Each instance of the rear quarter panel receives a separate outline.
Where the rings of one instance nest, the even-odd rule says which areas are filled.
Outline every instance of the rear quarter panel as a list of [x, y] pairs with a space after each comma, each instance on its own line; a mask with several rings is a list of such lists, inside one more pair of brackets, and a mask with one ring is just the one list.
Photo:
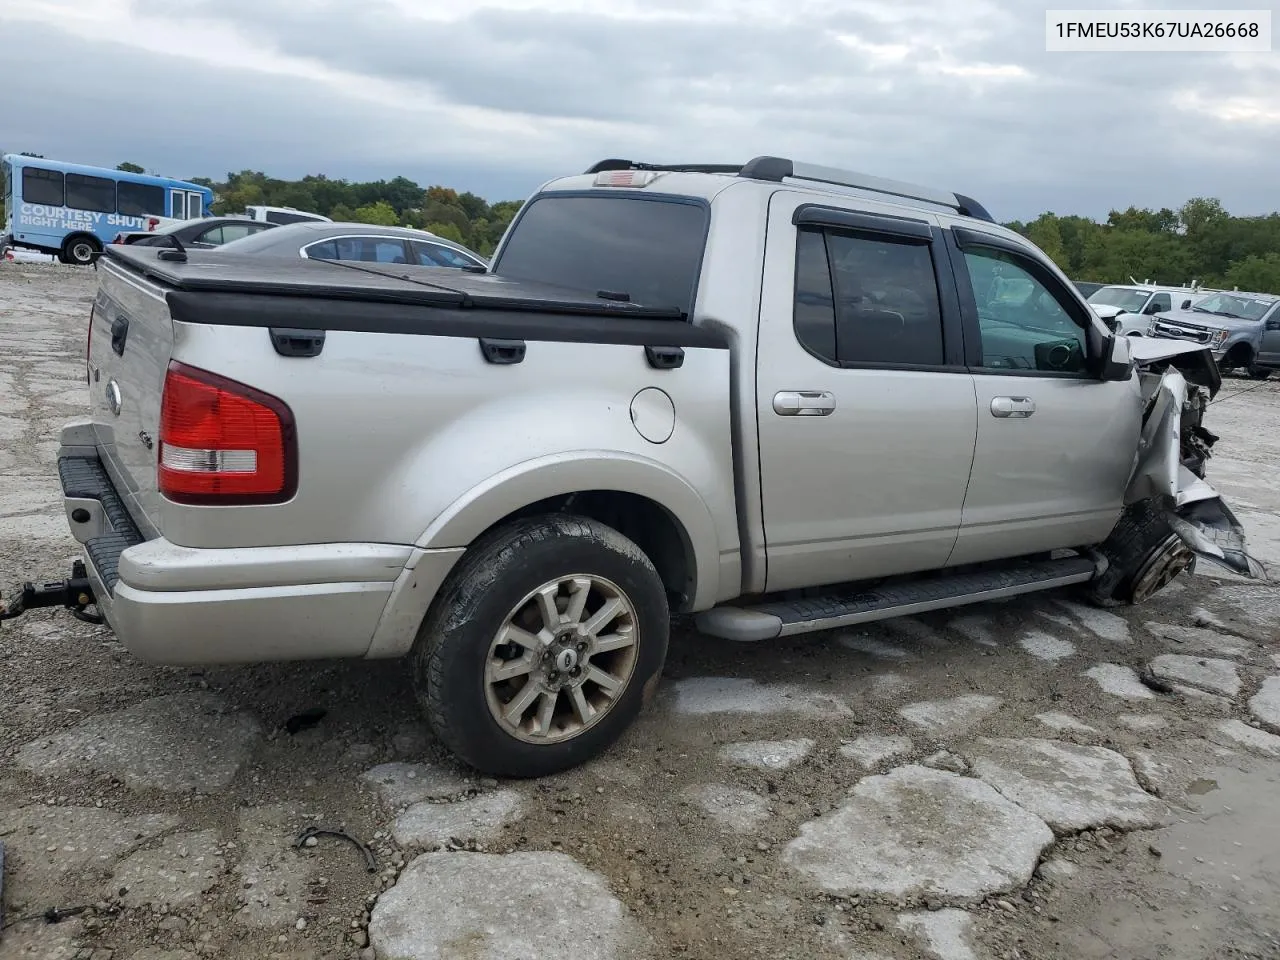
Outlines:
[[[546, 497], [591, 489], [612, 489], [646, 496], [664, 505], [685, 528], [696, 558], [699, 602], [712, 603], [726, 581], [737, 593], [738, 543], [730, 433], [728, 349], [686, 347], [683, 366], [672, 371], [652, 369], [641, 345], [530, 341], [522, 363], [498, 366], [485, 361], [476, 338], [330, 331], [320, 357], [286, 358], [274, 353], [267, 329], [174, 323], [174, 358], [270, 392], [289, 404], [296, 421], [299, 456], [299, 493], [285, 505], [197, 507], [161, 502], [165, 537], [183, 546], [218, 547], [343, 542], [415, 544], [432, 548], [464, 546], [480, 532], [515, 509]], [[659, 444], [644, 438], [633, 421], [633, 398], [648, 388], [664, 391], [674, 409], [670, 437]], [[660, 416], [665, 400], [651, 392]]]

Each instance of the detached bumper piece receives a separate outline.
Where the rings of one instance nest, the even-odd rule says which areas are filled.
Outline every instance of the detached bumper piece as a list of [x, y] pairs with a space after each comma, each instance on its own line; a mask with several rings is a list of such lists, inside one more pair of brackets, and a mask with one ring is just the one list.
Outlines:
[[99, 624], [103, 622], [102, 617], [84, 612], [86, 608], [94, 604], [95, 600], [83, 561], [73, 563], [72, 576], [65, 580], [35, 584], [31, 582], [24, 583], [15, 596], [0, 608], [0, 621], [13, 619], [30, 610], [43, 608], [62, 607], [70, 610], [77, 618], [90, 623]]
[[1215, 497], [1193, 502], [1168, 517], [1172, 529], [1199, 558], [1212, 562], [1243, 577], [1262, 580], [1268, 579], [1268, 571], [1262, 563], [1248, 553], [1243, 528], [1231, 510], [1220, 498]]

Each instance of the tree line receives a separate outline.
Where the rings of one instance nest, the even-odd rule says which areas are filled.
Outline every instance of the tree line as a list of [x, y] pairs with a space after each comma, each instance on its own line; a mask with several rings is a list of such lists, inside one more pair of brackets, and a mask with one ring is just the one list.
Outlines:
[[[1216, 198], [1193, 198], [1178, 208], [1112, 210], [1105, 221], [1048, 212], [1028, 222], [1016, 221], [1005, 224], [1033, 241], [1074, 280], [1122, 284], [1132, 278], [1170, 284], [1197, 281], [1203, 285], [1280, 294], [1280, 213], [1248, 217], [1231, 216]], [[475, 194], [437, 185], [424, 187], [405, 177], [359, 183], [312, 174], [295, 181], [273, 178], [260, 171], [244, 170], [227, 174], [222, 182], [200, 177], [188, 178], [215, 191], [215, 213], [236, 213], [251, 205], [285, 206], [320, 213], [335, 220], [422, 228], [460, 243], [485, 256], [491, 254], [521, 204], [520, 199], [489, 202]], [[117, 165], [119, 170], [142, 173], [142, 166], [128, 162]]]

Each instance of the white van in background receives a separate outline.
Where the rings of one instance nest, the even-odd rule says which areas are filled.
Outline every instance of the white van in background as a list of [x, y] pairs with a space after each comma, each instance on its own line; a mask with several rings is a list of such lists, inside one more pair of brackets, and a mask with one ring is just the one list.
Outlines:
[[254, 220], [281, 225], [302, 222], [332, 222], [331, 218], [315, 213], [300, 211], [294, 208], [257, 205], [245, 206], [245, 215]]

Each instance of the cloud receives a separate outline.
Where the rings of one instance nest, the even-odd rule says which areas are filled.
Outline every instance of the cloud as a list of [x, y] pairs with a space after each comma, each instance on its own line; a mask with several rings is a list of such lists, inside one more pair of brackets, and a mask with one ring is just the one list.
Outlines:
[[[0, 32], [19, 38], [5, 68], [11, 84], [29, 70], [42, 81], [20, 103], [0, 105], [4, 129], [75, 151], [56, 128], [75, 115], [78, 141], [93, 149], [114, 137], [136, 146], [122, 154], [172, 157], [185, 170], [248, 166], [285, 175], [321, 171], [347, 177], [406, 175], [433, 182], [445, 171], [465, 178], [455, 184], [490, 196], [526, 194], [547, 176], [578, 171], [601, 156], [729, 163], [767, 152], [941, 186], [977, 196], [1001, 219], [1030, 217], [1045, 209], [1102, 216], [1114, 205], [1176, 206], [1192, 195], [1215, 195], [1239, 213], [1274, 209], [1267, 187], [1280, 139], [1274, 96], [1280, 77], [1270, 55], [1045, 53], [1044, 13], [1017, 0], [735, 0], [478, 0], [367, 0], [358, 7], [336, 0], [166, 0], [25, 0], [24, 6], [0, 9]], [[76, 49], [106, 81], [78, 105], [63, 79], [36, 68], [36, 58], [51, 48]]]

